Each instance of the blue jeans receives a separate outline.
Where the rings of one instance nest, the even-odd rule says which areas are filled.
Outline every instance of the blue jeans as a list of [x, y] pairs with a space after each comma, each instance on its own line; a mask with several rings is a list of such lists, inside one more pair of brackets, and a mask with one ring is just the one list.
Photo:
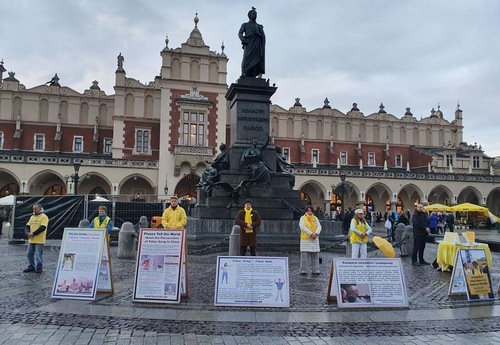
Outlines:
[[29, 266], [29, 267], [38, 268], [42, 268], [43, 266], [43, 244], [35, 244], [29, 243], [28, 246], [27, 255]]

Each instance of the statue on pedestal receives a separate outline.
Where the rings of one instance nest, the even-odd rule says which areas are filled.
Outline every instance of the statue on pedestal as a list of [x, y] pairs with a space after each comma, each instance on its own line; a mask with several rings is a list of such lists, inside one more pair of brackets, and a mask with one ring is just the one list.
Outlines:
[[212, 162], [206, 162], [211, 165], [205, 169], [202, 174], [200, 181], [197, 185], [197, 189], [201, 189], [205, 192], [207, 196], [211, 196], [212, 190], [216, 183], [219, 179], [219, 173], [220, 171], [229, 169], [229, 156], [226, 145], [223, 143], [219, 146], [220, 152]]
[[265, 36], [263, 26], [256, 22], [257, 14], [256, 9], [253, 7], [248, 13], [249, 21], [241, 25], [238, 35], [241, 41], [244, 52], [241, 66], [242, 68], [242, 76], [249, 77], [261, 77], [265, 72]]

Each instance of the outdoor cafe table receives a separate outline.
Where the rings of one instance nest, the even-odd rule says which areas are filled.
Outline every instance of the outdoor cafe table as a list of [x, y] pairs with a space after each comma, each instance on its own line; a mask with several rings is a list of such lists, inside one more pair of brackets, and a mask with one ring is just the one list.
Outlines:
[[441, 242], [438, 247], [437, 254], [437, 262], [440, 267], [446, 268], [455, 264], [455, 258], [456, 254], [459, 249], [484, 249], [486, 255], [486, 259], [489, 267], [492, 267], [492, 258], [490, 250], [488, 245], [483, 243], [461, 244], [457, 244], [450, 242]]

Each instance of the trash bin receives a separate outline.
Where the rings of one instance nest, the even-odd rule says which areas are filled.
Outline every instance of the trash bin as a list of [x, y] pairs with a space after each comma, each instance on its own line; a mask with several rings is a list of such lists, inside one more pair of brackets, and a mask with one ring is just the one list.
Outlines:
[[136, 240], [136, 232], [134, 226], [130, 221], [123, 223], [118, 235], [118, 258], [123, 259], [136, 259], [136, 248], [135, 244]]
[[402, 235], [400, 246], [401, 253], [400, 257], [406, 257], [411, 255], [413, 248], [413, 227], [411, 226], [405, 226]]

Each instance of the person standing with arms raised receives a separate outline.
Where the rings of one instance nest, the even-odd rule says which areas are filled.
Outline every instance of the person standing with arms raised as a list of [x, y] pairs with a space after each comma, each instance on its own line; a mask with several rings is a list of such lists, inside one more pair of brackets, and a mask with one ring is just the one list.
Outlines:
[[237, 215], [235, 220], [235, 224], [240, 226], [240, 256], [246, 256], [247, 247], [250, 247], [251, 256], [257, 256], [255, 251], [257, 244], [257, 230], [261, 223], [260, 217], [257, 211], [252, 208], [252, 202], [248, 198], [245, 202], [244, 209], [239, 211]]
[[29, 239], [27, 255], [29, 266], [22, 272], [26, 273], [31, 272], [42, 273], [43, 269], [43, 247], [46, 241], [46, 236], [48, 228], [49, 219], [45, 213], [42, 207], [39, 203], [33, 204], [33, 213], [26, 225], [25, 230], [25, 236]]
[[170, 207], [166, 208], [162, 216], [162, 225], [164, 229], [171, 230], [176, 230], [184, 229], [187, 223], [187, 216], [184, 208], [179, 206], [179, 201], [177, 196], [172, 196], [170, 199]]

